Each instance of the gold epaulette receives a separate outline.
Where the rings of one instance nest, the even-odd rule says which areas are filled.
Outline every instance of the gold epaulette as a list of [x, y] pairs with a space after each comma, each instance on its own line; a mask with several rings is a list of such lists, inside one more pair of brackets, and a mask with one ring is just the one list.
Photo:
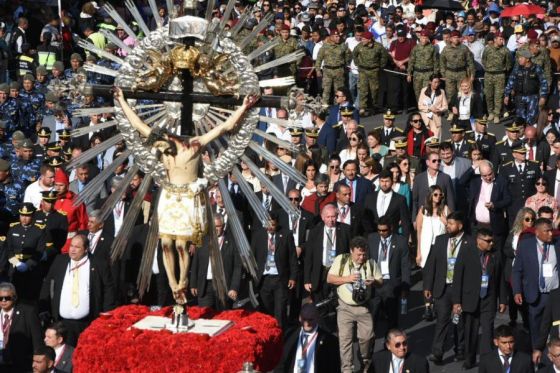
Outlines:
[[405, 132], [401, 129], [397, 127], [394, 127], [397, 132], [403, 133]]
[[5, 241], [6, 240], [6, 236], [0, 236], [0, 241]]
[[41, 224], [35, 223], [35, 227], [36, 226], [41, 229], [43, 229], [47, 226], [45, 224]]
[[20, 224], [19, 222], [13, 222], [15, 223], [11, 223], [10, 226], [11, 227], [13, 227]]
[[504, 140], [496, 142], [495, 146], [496, 145], [499, 145], [504, 144], [506, 140]]
[[467, 142], [471, 144], [475, 144], [477, 142], [474, 140], [468, 139]]
[[502, 167], [507, 166], [514, 163], [512, 162], [514, 161], [510, 161], [508, 162], [507, 162], [503, 164], [502, 163]]

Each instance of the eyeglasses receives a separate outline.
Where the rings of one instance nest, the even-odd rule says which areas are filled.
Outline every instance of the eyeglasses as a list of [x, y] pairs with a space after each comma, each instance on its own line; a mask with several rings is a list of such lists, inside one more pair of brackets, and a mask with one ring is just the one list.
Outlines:
[[270, 4], [263, 4], [263, 7], [270, 7]]
[[370, 167], [368, 165], [364, 164], [360, 164], [359, 168], [360, 167], [361, 168], [365, 168]]
[[439, 159], [435, 159], [431, 160], [431, 163], [441, 163], [441, 160]]
[[549, 356], [555, 359], [559, 358], [560, 356], [560, 354], [556, 354], [556, 355], [549, 352]]
[[0, 296], [0, 302], [5, 302], [14, 300], [13, 299], [13, 297], [11, 296]]
[[411, 122], [416, 123], [418, 123], [422, 120], [418, 119], [412, 119]]
[[517, 19], [511, 19], [511, 22], [519, 22], [519, 20]]
[[298, 197], [293, 198], [295, 197], [293, 197], [289, 197], [289, 200], [292, 201], [298, 201], [301, 199]]
[[535, 220], [531, 217], [525, 217], [524, 220], [526, 222], [532, 222]]
[[463, 23], [466, 21], [462, 20], [458, 20], [455, 22], [459, 23]]
[[334, 169], [339, 168], [341, 167], [338, 165], [333, 165], [329, 166], [330, 169]]
[[487, 243], [491, 243], [495, 240], [491, 239], [488, 239], [478, 238], [481, 240]]
[[402, 341], [404, 342], [399, 342], [395, 343], [395, 347], [397, 348], [401, 348], [401, 346], [403, 347], [407, 347], [408, 344], [407, 341]]

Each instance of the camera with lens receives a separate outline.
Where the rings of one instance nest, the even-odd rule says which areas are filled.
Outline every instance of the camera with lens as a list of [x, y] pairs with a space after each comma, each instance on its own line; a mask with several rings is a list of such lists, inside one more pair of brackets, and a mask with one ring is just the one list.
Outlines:
[[358, 279], [353, 283], [352, 292], [352, 300], [357, 303], [359, 304], [365, 302], [367, 297], [367, 292], [365, 282], [362, 280], [361, 275], [359, 271], [355, 271], [355, 274], [359, 274], [360, 275]]

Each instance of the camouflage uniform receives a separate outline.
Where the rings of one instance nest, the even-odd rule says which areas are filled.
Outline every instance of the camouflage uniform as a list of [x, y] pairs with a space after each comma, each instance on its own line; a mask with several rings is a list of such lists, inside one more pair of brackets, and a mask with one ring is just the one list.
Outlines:
[[440, 70], [442, 75], [445, 80], [445, 89], [448, 101], [458, 92], [461, 80], [468, 76], [469, 77], [475, 77], [475, 71], [474, 58], [472, 53], [467, 46], [461, 44], [457, 46], [450, 44], [443, 51], [440, 56]]
[[12, 133], [20, 128], [20, 117], [21, 111], [19, 103], [16, 99], [9, 98], [2, 104], [0, 104], [0, 113], [1, 119], [7, 121], [6, 127], [6, 131], [8, 138], [11, 138]]
[[315, 65], [315, 69], [319, 70], [322, 66], [323, 78], [322, 82], [323, 92], [323, 103], [329, 103], [333, 92], [337, 89], [345, 85], [345, 68], [350, 62], [352, 58], [352, 53], [344, 42], [339, 44], [331, 43], [324, 43], [319, 52]]
[[439, 68], [439, 62], [437, 58], [437, 50], [433, 45], [428, 43], [427, 45], [418, 44], [413, 48], [409, 58], [407, 73], [413, 76], [413, 87], [416, 99], [418, 100], [421, 89], [427, 86], [430, 81], [430, 76], [433, 74], [438, 72]]
[[21, 106], [23, 114], [22, 123], [23, 127], [23, 131], [27, 137], [31, 137], [36, 131], [36, 125], [40, 118], [40, 112], [43, 106], [44, 106], [45, 98], [43, 94], [39, 92], [34, 90], [29, 92], [22, 89], [19, 94]]
[[25, 184], [19, 181], [8, 179], [5, 183], [0, 183], [0, 207], [4, 210], [10, 213], [11, 216], [14, 217], [18, 215], [18, 211], [21, 206], [23, 202], [25, 189], [26, 188]]
[[21, 183], [26, 186], [37, 180], [40, 175], [40, 170], [41, 162], [37, 158], [33, 158], [33, 159], [29, 161], [25, 161], [21, 159], [16, 160], [11, 166], [11, 173], [13, 178], [16, 182]]
[[368, 96], [368, 92], [370, 92], [374, 106], [376, 105], [379, 87], [379, 76], [380, 70], [386, 66], [389, 55], [385, 48], [380, 43], [375, 42], [370, 46], [361, 43], [354, 48], [353, 55], [354, 61], [358, 68], [359, 75], [358, 84], [358, 93], [360, 101], [360, 109], [367, 109]]
[[[551, 86], [552, 78], [551, 64], [550, 53], [548, 49], [544, 48], [539, 48], [539, 52], [531, 57], [531, 61], [533, 65], [537, 65], [541, 67], [543, 71], [549, 87]], [[518, 49], [516, 53], [515, 65], [518, 65], [517, 60], [519, 56], [519, 52], [523, 50], [529, 50], [529, 46], [525, 45]]]
[[497, 47], [490, 45], [485, 47], [482, 57], [482, 64], [485, 70], [484, 81], [484, 93], [487, 105], [487, 110], [490, 115], [499, 116], [501, 112], [506, 80], [506, 73], [512, 69], [512, 60], [510, 52], [505, 46]]
[[[279, 41], [277, 46], [273, 48], [275, 58], [277, 59], [284, 56], [296, 51], [298, 48], [298, 44], [295, 38], [290, 37], [285, 41], [278, 35]], [[297, 69], [297, 61], [292, 63], [288, 64], [281, 65], [276, 67], [275, 76], [282, 77], [295, 76]]]
[[515, 93], [516, 116], [524, 119], [527, 123], [532, 125], [536, 123], [539, 110], [538, 102], [540, 98], [546, 98], [548, 93], [548, 82], [541, 66], [534, 64], [527, 68], [516, 64], [509, 77], [505, 90], [505, 96], [509, 96], [512, 92]]

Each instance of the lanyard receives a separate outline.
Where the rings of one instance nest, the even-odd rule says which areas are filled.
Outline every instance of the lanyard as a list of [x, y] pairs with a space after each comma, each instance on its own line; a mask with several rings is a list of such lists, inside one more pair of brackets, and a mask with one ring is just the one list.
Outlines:
[[485, 274], [486, 274], [487, 267], [489, 259], [489, 255], [485, 254], [484, 255], [484, 260], [482, 257], [481, 259], [482, 273]]
[[56, 367], [59, 363], [65, 351], [66, 347], [66, 345], [64, 345], [61, 352], [60, 353], [57, 359], [55, 360], [54, 367]]
[[332, 248], [335, 249], [336, 235], [336, 230], [333, 228], [327, 228], [327, 230], [330, 229], [332, 229], [331, 234], [330, 236], [327, 232], [327, 239], [329, 242]]
[[269, 252], [274, 253], [275, 251], [275, 245], [274, 238], [274, 234], [273, 234], [269, 236], [268, 241], [268, 248]]
[[544, 245], [539, 245], [538, 248], [542, 256], [542, 262], [547, 262], [548, 260], [549, 252], [549, 248], [545, 249], [545, 245], [549, 245], [545, 243]]
[[311, 338], [309, 339], [305, 345], [303, 345], [303, 338], [305, 334], [303, 332], [301, 337], [302, 351], [302, 359], [306, 359], [308, 350], [316, 338], [318, 334], [318, 332], [315, 332]]
[[88, 262], [89, 258], [85, 258], [87, 259], [85, 260], [81, 263], [73, 267], [71, 267], [71, 263], [69, 263], [69, 272], [71, 272], [78, 269], [82, 266]]

